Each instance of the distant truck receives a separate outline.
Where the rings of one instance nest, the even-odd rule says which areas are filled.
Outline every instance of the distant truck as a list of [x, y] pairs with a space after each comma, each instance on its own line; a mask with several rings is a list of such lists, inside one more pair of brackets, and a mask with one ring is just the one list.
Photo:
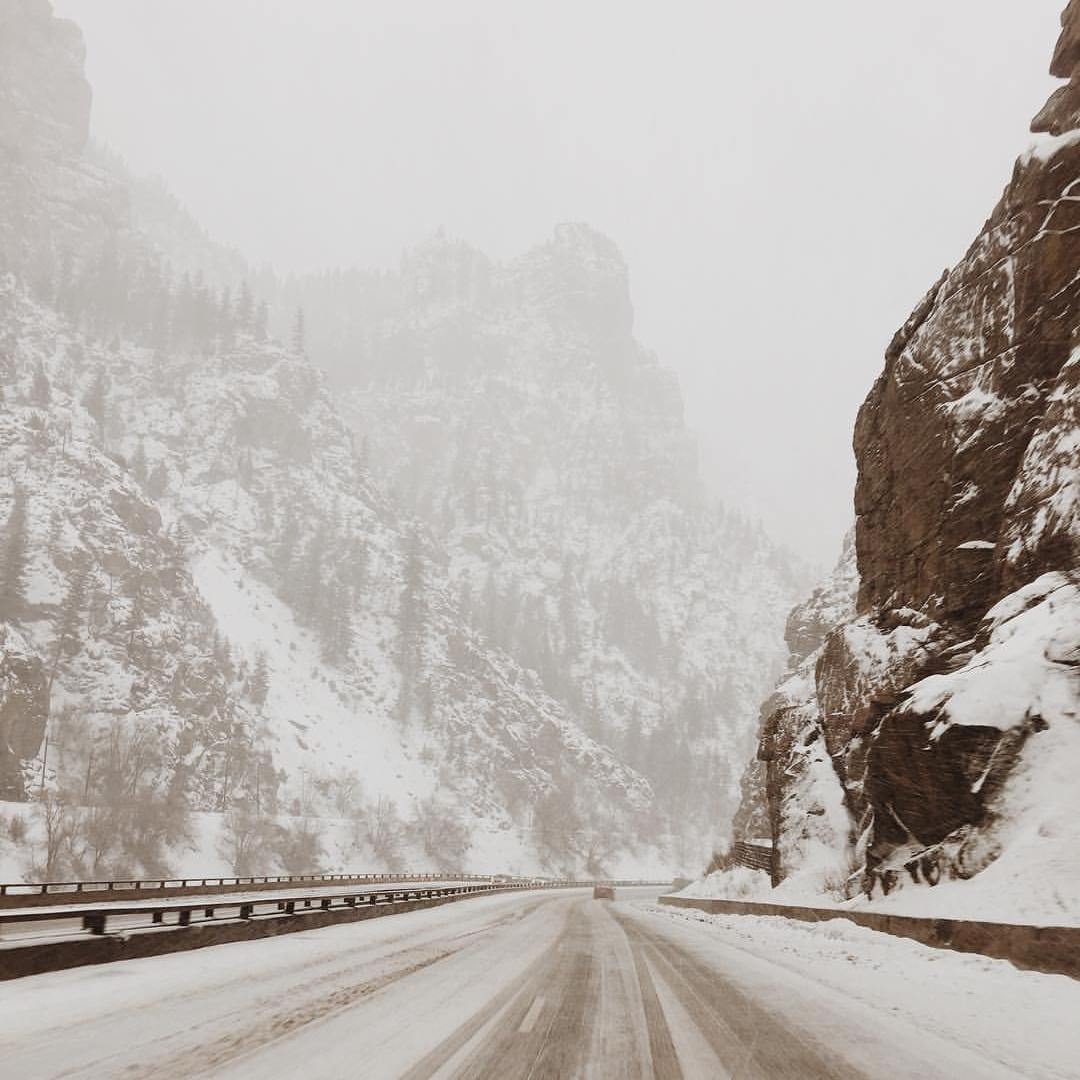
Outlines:
[[615, 900], [615, 890], [613, 886], [599, 884], [594, 886], [593, 895], [593, 899], [598, 899]]

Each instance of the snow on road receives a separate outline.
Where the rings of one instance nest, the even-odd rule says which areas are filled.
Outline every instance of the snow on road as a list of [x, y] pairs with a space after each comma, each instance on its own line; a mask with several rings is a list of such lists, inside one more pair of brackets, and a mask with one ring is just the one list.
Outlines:
[[845, 924], [790, 924], [782, 920], [723, 917], [657, 907], [654, 893], [626, 891], [616, 903], [593, 901], [583, 892], [515, 894], [481, 898], [388, 919], [0, 983], [4, 1021], [0, 1049], [6, 1073], [24, 1078], [71, 1077], [379, 1078], [478, 1077], [640, 1077], [821, 1077], [1080, 1077], [1080, 982], [1019, 971], [1002, 962], [938, 951]]

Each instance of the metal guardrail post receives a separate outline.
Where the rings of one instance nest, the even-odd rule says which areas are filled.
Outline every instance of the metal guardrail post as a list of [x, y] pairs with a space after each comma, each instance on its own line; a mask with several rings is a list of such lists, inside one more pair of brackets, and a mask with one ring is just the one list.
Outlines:
[[84, 929], [95, 935], [103, 935], [105, 931], [107, 917], [104, 913], [97, 912], [83, 915], [82, 924]]

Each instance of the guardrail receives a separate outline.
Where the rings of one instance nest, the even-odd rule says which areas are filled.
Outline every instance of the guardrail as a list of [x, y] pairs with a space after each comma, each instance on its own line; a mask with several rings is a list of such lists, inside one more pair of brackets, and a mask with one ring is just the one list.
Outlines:
[[571, 882], [567, 879], [533, 878], [509, 878], [504, 875], [451, 873], [406, 873], [348, 874], [261, 875], [234, 877], [123, 879], [108, 881], [78, 881], [19, 883], [0, 883], [0, 911], [16, 907], [98, 902], [104, 899], [121, 901], [146, 898], [221, 895], [237, 892], [268, 891], [288, 885], [354, 885], [396, 883], [420, 883], [432, 881], [479, 882], [504, 881], [540, 881], [554, 884], [592, 886], [599, 883], [625, 887], [644, 885], [668, 885], [667, 881], [595, 881]]
[[98, 935], [105, 933], [109, 917], [147, 915], [151, 925], [163, 925], [167, 914], [177, 914], [176, 926], [189, 926], [193, 914], [201, 912], [204, 919], [214, 919], [221, 909], [238, 911], [237, 917], [243, 920], [252, 918], [271, 905], [275, 913], [294, 914], [300, 909], [329, 911], [336, 907], [354, 907], [362, 901], [371, 905], [454, 896], [508, 889], [564, 887], [521, 882], [494, 882], [487, 880], [481, 883], [445, 884], [427, 888], [417, 887], [360, 890], [354, 889], [308, 892], [302, 890], [278, 891], [263, 897], [253, 898], [250, 893], [216, 902], [165, 899], [128, 903], [114, 901], [104, 905], [81, 904], [37, 906], [0, 912], [0, 926], [67, 919], [81, 919], [83, 929]]
[[448, 873], [437, 874], [405, 872], [401, 874], [384, 873], [372, 874], [347, 873], [341, 874], [263, 875], [232, 877], [129, 879], [106, 881], [59, 881], [28, 883], [0, 883], [0, 910], [16, 906], [64, 903], [101, 900], [104, 893], [107, 898], [120, 900], [157, 896], [209, 895], [240, 891], [263, 891], [290, 885], [376, 884], [389, 882], [460, 881], [491, 881], [492, 875]]

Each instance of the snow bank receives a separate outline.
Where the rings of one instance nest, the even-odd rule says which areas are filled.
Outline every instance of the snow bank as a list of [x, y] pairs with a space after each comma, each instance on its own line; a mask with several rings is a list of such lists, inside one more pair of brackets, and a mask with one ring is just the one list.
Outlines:
[[[802, 980], [817, 984], [817, 993], [799, 993], [801, 1016], [828, 1001], [834, 1038], [846, 1037], [835, 1025], [863, 1004], [877, 1015], [864, 1017], [864, 1036], [875, 1037], [899, 1022], [915, 1030], [921, 1047], [927, 1051], [939, 1039], [938, 1049], [947, 1054], [950, 1044], [1003, 1063], [1013, 1076], [1075, 1077], [1080, 1059], [1080, 982], [1064, 976], [1018, 970], [1006, 961], [936, 949], [909, 940], [871, 931], [841, 919], [814, 924], [764, 917], [711, 915], [695, 910], [641, 905], [642, 918], [664, 919], [679, 942], [689, 945], [704, 959], [710, 959], [729, 982], [760, 975], [760, 983], [779, 1008], [790, 991], [810, 989]], [[872, 1074], [889, 1075], [889, 1061], [879, 1061]], [[954, 1076], [986, 1075], [957, 1067]], [[900, 1070], [896, 1075], [917, 1075]]]
[[1080, 712], [1080, 588], [1060, 572], [1046, 574], [999, 602], [986, 616], [990, 641], [958, 672], [928, 677], [912, 687], [906, 711], [923, 715], [937, 712], [939, 719], [930, 736], [937, 740], [952, 725], [992, 726], [1007, 731], [1037, 717], [1050, 726], [1077, 724]]

